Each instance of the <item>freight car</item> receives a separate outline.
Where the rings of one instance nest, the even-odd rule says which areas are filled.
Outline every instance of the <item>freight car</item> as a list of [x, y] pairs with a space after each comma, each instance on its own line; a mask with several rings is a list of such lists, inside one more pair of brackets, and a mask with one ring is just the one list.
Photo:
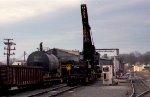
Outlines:
[[50, 50], [46, 52], [49, 54], [53, 54], [58, 58], [61, 65], [61, 75], [64, 83], [65, 81], [66, 83], [67, 73], [66, 66], [69, 64], [74, 64], [72, 65], [80, 63], [79, 62], [79, 53], [81, 53], [77, 50], [67, 50], [63, 49], [53, 48], [54, 49], [50, 49]]
[[20, 88], [36, 85], [41, 84], [43, 80], [43, 72], [41, 67], [27, 66], [23, 66], [7, 65], [1, 65], [0, 68], [0, 89], [2, 93], [2, 91], [6, 91], [8, 90], [12, 87], [16, 87]]
[[28, 56], [27, 63], [28, 66], [38, 66], [43, 68], [43, 82], [46, 84], [54, 82], [62, 82], [61, 75], [61, 67], [60, 63], [58, 59], [55, 55], [46, 53], [47, 52], [40, 51], [36, 51], [32, 53]]
[[27, 63], [27, 65], [19, 66], [21, 65], [1, 65], [0, 68], [0, 89], [5, 91], [10, 89], [11, 87], [15, 87], [22, 88], [30, 86], [35, 86], [47, 85], [55, 83], [62, 82], [61, 73], [60, 64], [57, 57], [56, 57], [52, 54], [47, 54], [46, 52], [40, 51], [36, 51], [32, 53], [28, 56]]

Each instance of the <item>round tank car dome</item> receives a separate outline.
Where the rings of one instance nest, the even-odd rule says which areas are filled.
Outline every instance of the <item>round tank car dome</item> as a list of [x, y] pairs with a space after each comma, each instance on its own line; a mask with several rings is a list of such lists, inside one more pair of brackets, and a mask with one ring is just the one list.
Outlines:
[[52, 54], [48, 54], [44, 52], [40, 51], [36, 51], [32, 53], [28, 56], [27, 61], [27, 65], [30, 66], [39, 66], [44, 68], [44, 70], [49, 71], [53, 71], [57, 70], [58, 67], [59, 69], [59, 62], [57, 57]]

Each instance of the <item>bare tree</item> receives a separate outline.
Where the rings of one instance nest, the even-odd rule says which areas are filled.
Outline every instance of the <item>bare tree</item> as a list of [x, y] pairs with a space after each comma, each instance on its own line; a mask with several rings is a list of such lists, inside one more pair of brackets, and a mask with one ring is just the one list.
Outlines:
[[141, 64], [149, 64], [150, 62], [150, 51], [143, 54], [140, 53], [140, 52], [134, 51], [136, 52], [133, 52], [129, 54], [120, 54], [120, 55], [122, 58], [125, 64], [126, 63], [134, 64], [138, 62]]

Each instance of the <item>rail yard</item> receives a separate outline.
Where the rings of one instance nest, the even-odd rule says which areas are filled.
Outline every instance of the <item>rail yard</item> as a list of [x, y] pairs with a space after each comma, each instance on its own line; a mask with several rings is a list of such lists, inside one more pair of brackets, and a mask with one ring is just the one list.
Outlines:
[[[16, 50], [10, 47], [17, 44], [9, 41], [13, 39], [4, 39], [8, 41], [3, 43], [8, 46], [6, 47], [7, 53], [5, 53], [7, 56], [7, 65], [0, 65], [0, 97], [150, 97], [150, 65], [141, 65], [140, 63], [136, 63], [139, 65], [132, 64], [134, 65], [128, 65], [120, 54], [120, 48], [106, 48], [100, 49], [96, 47], [93, 40], [91, 28], [89, 24], [88, 15], [87, 5], [82, 3], [80, 7], [81, 11], [82, 25], [83, 31], [82, 35], [83, 39], [83, 49], [81, 52], [78, 50], [67, 50], [58, 48], [54, 48], [46, 50], [43, 47], [43, 42], [39, 43], [39, 48], [28, 56], [26, 61], [22, 64], [17, 63], [17, 65], [10, 64], [10, 50]], [[100, 52], [105, 52], [103, 53], [112, 52], [116, 52], [116, 55], [110, 56], [109, 57], [106, 53], [102, 57]]]
[[[103, 85], [102, 80], [98, 79], [95, 83], [86, 85], [86, 86], [79, 85], [77, 86], [72, 86], [72, 87], [65, 85], [67, 84], [54, 85], [48, 88], [43, 89], [33, 90], [31, 91], [27, 90], [21, 93], [11, 95], [10, 93], [9, 97], [110, 97], [110, 94], [113, 97], [149, 97], [150, 93], [149, 86], [145, 85], [150, 83], [145, 83], [148, 81], [143, 81], [144, 79], [143, 77], [141, 82], [141, 77], [136, 76], [133, 80], [127, 79], [129, 78], [121, 79], [117, 79], [118, 83], [118, 85]], [[134, 84], [133, 82], [134, 80]]]

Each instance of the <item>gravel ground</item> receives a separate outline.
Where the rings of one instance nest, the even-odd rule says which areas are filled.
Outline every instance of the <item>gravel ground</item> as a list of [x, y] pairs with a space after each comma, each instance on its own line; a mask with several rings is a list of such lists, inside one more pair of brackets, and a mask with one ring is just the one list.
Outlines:
[[149, 93], [145, 95], [143, 96], [145, 97], [150, 97], [150, 93]]
[[146, 82], [150, 87], [150, 79], [147, 79]]
[[139, 75], [144, 78], [146, 83], [149, 84], [150, 87], [150, 72], [146, 72], [142, 71], [143, 72], [137, 72], [137, 75]]
[[59, 97], [129, 97], [131, 94], [131, 90], [132, 92], [131, 86], [129, 80], [128, 82], [126, 81], [122, 81], [124, 82], [117, 84], [119, 85], [113, 86], [106, 86], [102, 85], [102, 82], [101, 81], [97, 81], [95, 84], [87, 86], [83, 86], [79, 88], [72, 91], [70, 91], [62, 95], [58, 96]]
[[[42, 92], [47, 91], [54, 88], [61, 86], [64, 86], [66, 84], [62, 84], [58, 85], [54, 85], [49, 87], [50, 88], [40, 89], [29, 91], [25, 91], [21, 93], [11, 96], [8, 97], [27, 97], [33, 94], [36, 94]], [[1, 97], [1, 96], [0, 95], [0, 97]], [[4, 97], [4, 96], [3, 95], [3, 97]]]

